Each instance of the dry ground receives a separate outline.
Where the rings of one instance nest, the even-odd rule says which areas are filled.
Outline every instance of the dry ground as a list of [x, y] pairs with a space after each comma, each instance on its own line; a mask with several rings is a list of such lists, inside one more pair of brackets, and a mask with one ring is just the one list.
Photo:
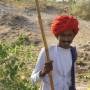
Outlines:
[[[0, 41], [5, 41], [5, 42], [7, 41], [8, 42], [16, 40], [17, 37], [22, 33], [28, 35], [28, 36], [33, 35], [32, 37], [34, 41], [39, 40], [41, 39], [41, 35], [40, 30], [38, 25], [37, 14], [35, 10], [33, 9], [29, 9], [28, 7], [25, 11], [25, 9], [20, 9], [22, 8], [19, 9], [15, 7], [12, 7], [0, 4]], [[87, 21], [79, 19], [80, 26], [80, 30], [76, 37], [75, 38], [73, 43], [72, 44], [76, 46], [77, 46], [79, 54], [79, 55], [83, 54], [83, 55], [87, 53], [89, 55], [87, 56], [83, 56], [83, 63], [85, 59], [87, 57], [88, 57], [86, 61], [85, 60], [85, 64], [87, 62], [89, 62], [85, 65], [88, 66], [88, 67], [85, 67], [84, 70], [88, 71], [89, 68], [90, 70], [90, 66], [89, 66], [90, 62], [90, 21]], [[46, 37], [48, 44], [48, 45], [55, 44], [58, 42], [54, 36], [52, 34], [50, 30], [50, 26], [51, 22], [57, 15], [62, 15], [55, 10], [57, 9], [49, 8], [49, 9], [45, 11], [47, 12], [42, 12], [42, 17], [44, 29]], [[78, 90], [86, 90], [88, 84], [90, 85], [88, 82], [83, 80], [79, 81], [79, 79], [77, 79], [77, 86]], [[90, 81], [90, 77], [86, 80]], [[78, 68], [78, 71], [83, 69]], [[79, 60], [80, 58], [82, 56], [79, 56]], [[22, 20], [20, 19], [22, 16]], [[17, 18], [14, 17], [16, 16]], [[4, 19], [3, 17], [4, 15]], [[82, 67], [81, 65], [80, 67]], [[19, 19], [21, 20], [18, 20]], [[90, 73], [89, 74], [90, 76]]]

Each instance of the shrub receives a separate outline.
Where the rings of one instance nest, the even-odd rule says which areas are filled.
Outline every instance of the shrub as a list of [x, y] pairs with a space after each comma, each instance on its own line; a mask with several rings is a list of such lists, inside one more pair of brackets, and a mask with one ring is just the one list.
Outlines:
[[17, 42], [13, 43], [10, 44], [10, 45], [6, 43], [7, 44], [3, 43], [0, 43], [0, 90], [1, 90], [2, 87], [2, 90], [37, 90], [37, 85], [32, 85], [29, 79], [31, 72], [32, 69], [36, 61], [37, 55], [36, 48], [35, 46], [31, 44], [27, 46], [23, 45], [23, 42], [26, 36], [21, 35], [17, 40]]

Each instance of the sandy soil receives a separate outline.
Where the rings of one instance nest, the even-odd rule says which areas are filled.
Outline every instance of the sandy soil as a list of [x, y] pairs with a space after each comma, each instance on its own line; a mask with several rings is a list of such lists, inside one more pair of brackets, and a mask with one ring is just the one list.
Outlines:
[[[34, 36], [33, 40], [37, 40], [38, 37], [38, 40], [42, 40], [41, 35], [38, 23], [37, 14], [35, 10], [30, 9], [24, 10], [26, 9], [19, 9], [15, 7], [11, 7], [8, 5], [4, 5], [0, 4], [0, 41], [13, 41], [22, 33], [23, 33], [29, 36], [30, 34], [34, 35]], [[77, 46], [79, 52], [80, 51], [81, 51], [80, 47], [83, 47], [84, 51], [85, 51], [87, 47], [84, 46], [86, 45], [88, 46], [88, 50], [85, 52], [89, 52], [88, 54], [89, 60], [88, 58], [88, 62], [90, 62], [90, 21], [87, 21], [79, 19], [80, 29], [79, 33], [77, 35], [74, 40], [73, 45]], [[58, 42], [54, 36], [52, 34], [50, 30], [50, 26], [51, 22], [57, 15], [62, 15], [55, 10], [57, 9], [54, 9], [50, 8], [48, 11], [44, 12], [41, 13], [42, 17], [43, 25], [47, 41], [48, 45], [55, 44]], [[87, 83], [86, 82], [84, 83], [81, 82], [77, 83], [77, 90], [86, 90], [87, 87]], [[21, 16], [23, 20], [20, 20], [18, 21], [15, 17], [15, 16], [19, 17], [19, 20], [20, 18]], [[88, 63], [87, 65], [89, 66]], [[3, 17], [4, 15], [4, 19]], [[83, 58], [85, 58], [84, 56]], [[87, 67], [86, 69], [88, 69]]]

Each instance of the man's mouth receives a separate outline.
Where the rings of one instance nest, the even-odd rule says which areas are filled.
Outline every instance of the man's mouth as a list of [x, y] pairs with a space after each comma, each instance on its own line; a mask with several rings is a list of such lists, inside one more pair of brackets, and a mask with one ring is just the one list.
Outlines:
[[66, 44], [70, 44], [72, 42], [70, 41], [62, 41]]

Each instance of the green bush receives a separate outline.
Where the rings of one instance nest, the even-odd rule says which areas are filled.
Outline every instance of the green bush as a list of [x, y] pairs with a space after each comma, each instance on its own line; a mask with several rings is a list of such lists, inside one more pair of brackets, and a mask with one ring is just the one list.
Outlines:
[[16, 41], [15, 43], [11, 43], [10, 45], [6, 43], [7, 44], [1, 43], [0, 44], [0, 90], [2, 87], [2, 90], [37, 90], [38, 86], [37, 88], [37, 85], [32, 85], [29, 79], [31, 72], [32, 69], [35, 64], [37, 56], [37, 52], [34, 50], [38, 48], [36, 47], [35, 46], [31, 44], [26, 46], [24, 45], [23, 44], [23, 43], [25, 36], [20, 35], [20, 36]]
[[0, 59], [5, 59], [3, 58], [7, 57], [8, 54], [6, 48], [5, 44], [1, 43], [0, 46]]

